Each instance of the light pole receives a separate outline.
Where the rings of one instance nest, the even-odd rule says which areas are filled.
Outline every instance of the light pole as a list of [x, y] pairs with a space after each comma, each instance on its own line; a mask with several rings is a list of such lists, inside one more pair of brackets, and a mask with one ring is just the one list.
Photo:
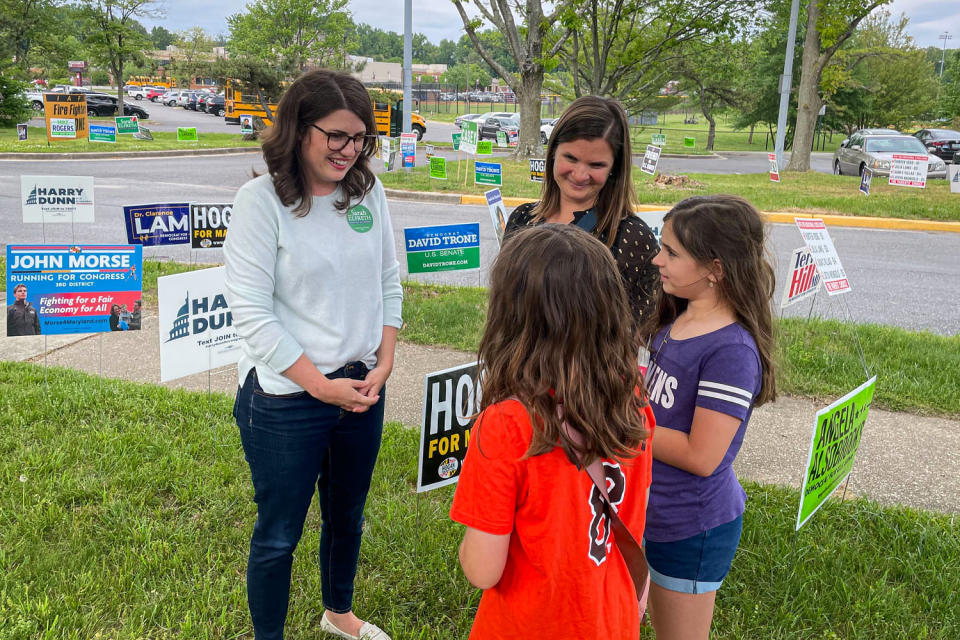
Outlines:
[[779, 89], [780, 97], [775, 144], [775, 153], [778, 169], [783, 170], [783, 157], [785, 142], [785, 137], [792, 79], [792, 69], [798, 17], [798, 0], [792, 0], [783, 72], [779, 80]]
[[945, 49], [947, 40], [952, 39], [952, 35], [945, 31], [942, 35], [939, 36], [939, 39], [943, 40], [942, 55], [941, 60], [940, 71], [939, 75], [942, 80], [942, 78], [945, 62]]

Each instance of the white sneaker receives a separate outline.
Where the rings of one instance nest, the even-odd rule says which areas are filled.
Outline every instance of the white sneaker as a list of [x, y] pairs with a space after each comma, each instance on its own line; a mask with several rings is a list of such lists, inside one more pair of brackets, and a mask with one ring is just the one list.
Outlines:
[[376, 625], [368, 622], [364, 622], [359, 631], [357, 636], [350, 635], [339, 628], [330, 621], [327, 616], [325, 611], [320, 622], [320, 629], [325, 632], [348, 640], [391, 640], [390, 636]]

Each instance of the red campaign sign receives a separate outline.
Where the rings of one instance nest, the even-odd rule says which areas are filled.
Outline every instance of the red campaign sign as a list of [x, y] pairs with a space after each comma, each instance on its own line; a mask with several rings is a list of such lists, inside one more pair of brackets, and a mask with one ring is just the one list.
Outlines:
[[770, 180], [776, 182], [780, 183], [780, 177], [775, 153], [768, 153], [769, 169]]

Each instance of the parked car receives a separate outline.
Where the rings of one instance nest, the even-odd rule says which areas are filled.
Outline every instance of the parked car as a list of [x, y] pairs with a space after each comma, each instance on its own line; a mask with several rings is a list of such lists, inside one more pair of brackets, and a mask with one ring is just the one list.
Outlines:
[[181, 91], [178, 96], [176, 100], [176, 106], [186, 107], [186, 104], [194, 93], [195, 92], [189, 91]]
[[43, 92], [39, 91], [27, 91], [22, 94], [29, 101], [33, 110], [38, 112], [42, 112], [44, 108]]
[[225, 96], [216, 95], [208, 98], [205, 102], [205, 111], [209, 114], [215, 115], [219, 117], [224, 117], [226, 112], [225, 109]]
[[144, 99], [149, 91], [155, 88], [150, 86], [135, 86], [127, 91], [127, 95], [137, 100]]
[[519, 113], [510, 114], [494, 113], [485, 118], [479, 126], [479, 139], [490, 138], [496, 140], [498, 131], [503, 131], [508, 133], [512, 131], [519, 131], [520, 117]]
[[166, 92], [166, 89], [162, 87], [155, 87], [147, 91], [144, 97], [152, 102], [156, 102], [161, 99]]
[[540, 136], [542, 144], [546, 145], [556, 123], [559, 118], [548, 118], [546, 119], [541, 119]]
[[953, 162], [957, 165], [957, 152], [960, 151], [960, 131], [945, 129], [922, 129], [912, 135], [922, 142], [926, 148], [928, 152], [939, 157], [947, 163]]
[[[105, 94], [89, 94], [86, 96], [87, 108], [87, 113], [89, 117], [110, 117], [114, 116], [117, 110], [117, 97]], [[124, 102], [124, 111], [123, 115], [129, 116], [134, 115], [144, 121], [150, 116], [144, 109], [136, 105]]]
[[201, 91], [202, 92], [198, 92], [195, 106], [195, 110], [199, 112], [205, 111], [206, 101], [212, 96], [209, 93]]
[[938, 157], [928, 154], [922, 143], [915, 137], [904, 135], [863, 135], [858, 132], [842, 143], [834, 153], [833, 164], [833, 172], [837, 175], [862, 175], [865, 168], [869, 168], [874, 176], [889, 176], [893, 153], [901, 153], [923, 155], [928, 157], [928, 178], [946, 178], [945, 163]]
[[476, 120], [486, 115], [487, 114], [468, 113], [457, 116], [454, 121], [455, 126], [462, 129], [462, 124], [464, 120], [471, 121]]
[[166, 105], [171, 107], [176, 106], [178, 97], [182, 92], [177, 90], [169, 90], [160, 97], [160, 102]]
[[198, 99], [201, 94], [198, 92], [193, 92], [189, 94], [189, 95], [183, 105], [185, 109], [192, 110], [198, 110]]

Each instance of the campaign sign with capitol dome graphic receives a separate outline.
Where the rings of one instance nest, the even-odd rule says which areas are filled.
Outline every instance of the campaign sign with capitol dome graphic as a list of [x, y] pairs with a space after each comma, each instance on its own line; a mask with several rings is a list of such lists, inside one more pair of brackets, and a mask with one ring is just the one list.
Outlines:
[[241, 355], [240, 339], [233, 326], [232, 314], [225, 297], [225, 267], [206, 269], [158, 278], [159, 330], [161, 378], [163, 382], [236, 363]]
[[22, 223], [94, 223], [94, 178], [79, 176], [34, 176], [24, 175], [20, 177], [21, 195]]

